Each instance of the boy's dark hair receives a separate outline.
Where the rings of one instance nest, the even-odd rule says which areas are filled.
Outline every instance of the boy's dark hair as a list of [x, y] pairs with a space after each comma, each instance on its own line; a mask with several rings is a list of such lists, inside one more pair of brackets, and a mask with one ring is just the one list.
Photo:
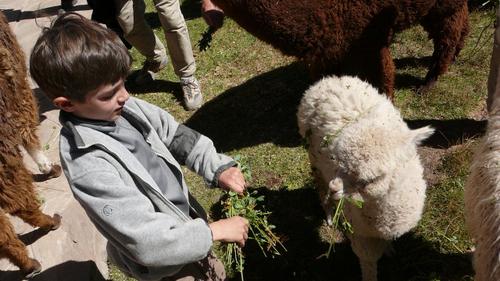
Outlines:
[[52, 99], [63, 96], [75, 101], [84, 102], [87, 94], [106, 84], [113, 83], [127, 76], [131, 62], [131, 58], [125, 46], [114, 32], [76, 13], [65, 13], [56, 19], [50, 28], [45, 29], [35, 45], [30, 58], [30, 74], [48, 97]]

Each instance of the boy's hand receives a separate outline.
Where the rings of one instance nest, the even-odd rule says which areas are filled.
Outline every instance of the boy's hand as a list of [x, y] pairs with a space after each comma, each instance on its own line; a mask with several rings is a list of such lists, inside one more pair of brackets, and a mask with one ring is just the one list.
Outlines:
[[215, 30], [219, 29], [223, 24], [224, 12], [219, 8], [212, 3], [211, 0], [202, 0], [202, 2], [201, 9], [203, 18], [208, 25]]
[[209, 226], [212, 232], [213, 239], [214, 241], [235, 242], [241, 247], [243, 247], [248, 237], [249, 224], [248, 220], [239, 216], [235, 216], [230, 218], [226, 219], [219, 220], [209, 224]]
[[218, 182], [219, 182], [219, 187], [233, 191], [239, 194], [242, 194], [246, 187], [246, 183], [243, 175], [239, 168], [235, 167], [231, 167], [226, 170], [220, 174]]

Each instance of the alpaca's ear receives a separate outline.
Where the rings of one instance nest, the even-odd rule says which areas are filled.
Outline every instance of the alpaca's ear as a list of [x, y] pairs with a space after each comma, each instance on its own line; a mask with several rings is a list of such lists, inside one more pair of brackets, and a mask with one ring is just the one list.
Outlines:
[[413, 130], [410, 131], [411, 137], [412, 142], [416, 144], [416, 145], [420, 145], [423, 141], [430, 137], [434, 132], [435, 131], [432, 127], [428, 126], [426, 126], [421, 128]]

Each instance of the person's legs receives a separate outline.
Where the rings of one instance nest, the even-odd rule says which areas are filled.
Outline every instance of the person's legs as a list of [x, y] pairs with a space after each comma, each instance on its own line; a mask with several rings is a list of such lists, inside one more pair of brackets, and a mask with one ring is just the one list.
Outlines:
[[143, 71], [152, 75], [166, 66], [167, 62], [166, 52], [165, 48], [146, 21], [144, 17], [145, 9], [145, 5], [143, 0], [115, 0], [117, 20], [123, 31], [125, 39], [143, 55], [147, 58], [143, 68]]
[[155, 6], [158, 12], [160, 21], [164, 31], [167, 45], [174, 69], [176, 75], [180, 77], [182, 89], [184, 96], [184, 102], [187, 109], [191, 110], [199, 108], [202, 103], [202, 96], [199, 83], [194, 76], [196, 70], [196, 66], [193, 54], [192, 47], [186, 23], [181, 11], [178, 0], [154, 0]]
[[158, 12], [159, 18], [163, 28], [169, 52], [176, 75], [180, 77], [186, 77], [194, 75], [196, 67], [189, 35], [186, 23], [180, 9], [180, 5], [178, 0], [154, 0], [155, 6]]
[[206, 258], [200, 261], [186, 265], [179, 272], [172, 276], [162, 279], [162, 281], [194, 281], [198, 280], [211, 281], [223, 281], [227, 280], [225, 270], [223, 264], [211, 252]]

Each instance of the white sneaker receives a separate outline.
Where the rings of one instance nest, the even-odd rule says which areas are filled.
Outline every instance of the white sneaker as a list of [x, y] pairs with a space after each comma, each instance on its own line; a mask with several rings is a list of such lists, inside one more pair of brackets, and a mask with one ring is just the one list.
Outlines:
[[188, 77], [182, 77], [180, 82], [182, 89], [183, 95], [184, 105], [187, 110], [195, 110], [201, 107], [202, 103], [203, 103], [203, 99], [200, 86], [198, 81], [193, 75]]

